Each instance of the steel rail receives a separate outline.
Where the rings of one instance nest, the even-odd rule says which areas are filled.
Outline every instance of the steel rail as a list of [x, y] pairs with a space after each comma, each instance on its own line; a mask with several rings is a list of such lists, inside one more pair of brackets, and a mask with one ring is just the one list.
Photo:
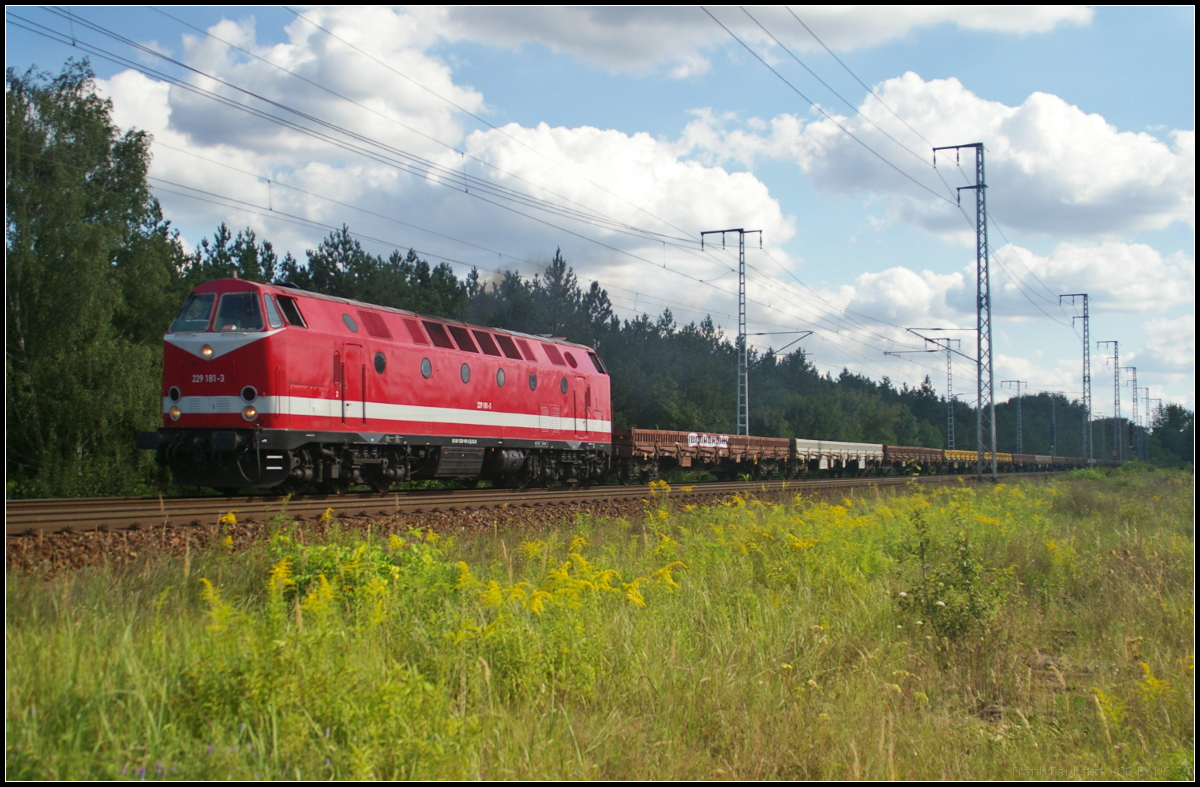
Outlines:
[[[399, 492], [383, 494], [308, 495], [303, 497], [105, 498], [6, 500], [6, 536], [32, 535], [107, 530], [130, 530], [189, 525], [214, 525], [231, 512], [239, 522], [263, 521], [276, 517], [299, 520], [318, 519], [328, 511], [334, 517], [355, 517], [570, 505], [585, 503], [611, 503], [641, 499], [651, 500], [664, 493], [645, 485], [605, 485], [589, 487], [518, 490], [505, 489]], [[776, 495], [791, 490], [802, 495], [821, 495], [873, 487], [896, 487], [915, 482], [926, 486], [969, 482], [963, 476], [878, 477], [698, 483], [673, 485], [668, 493], [671, 500], [702, 502], [744, 492]], [[1006, 477], [1031, 480], [1051, 473], [1015, 474]]]

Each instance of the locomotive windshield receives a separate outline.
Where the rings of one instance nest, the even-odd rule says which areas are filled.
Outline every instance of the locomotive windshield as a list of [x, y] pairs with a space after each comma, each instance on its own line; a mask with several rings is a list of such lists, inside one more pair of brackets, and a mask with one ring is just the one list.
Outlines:
[[241, 292], [239, 293], [228, 293], [222, 296], [214, 326], [217, 331], [262, 331], [264, 326], [262, 313], [257, 293], [251, 292]]
[[190, 295], [170, 329], [170, 333], [205, 331], [207, 330], [216, 298], [215, 294], [207, 293]]

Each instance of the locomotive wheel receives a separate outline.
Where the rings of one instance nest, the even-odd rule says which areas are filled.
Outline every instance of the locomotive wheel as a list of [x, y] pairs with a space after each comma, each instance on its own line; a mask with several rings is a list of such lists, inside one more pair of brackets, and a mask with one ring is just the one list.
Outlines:
[[539, 464], [536, 456], [529, 456], [518, 472], [513, 476], [511, 476], [511, 484], [517, 491], [523, 491], [529, 488], [536, 476], [540, 475], [539, 468]]

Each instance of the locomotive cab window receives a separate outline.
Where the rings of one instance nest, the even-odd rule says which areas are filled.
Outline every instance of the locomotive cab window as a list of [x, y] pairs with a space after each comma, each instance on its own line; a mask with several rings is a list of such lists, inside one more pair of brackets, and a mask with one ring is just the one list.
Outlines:
[[190, 295], [170, 329], [170, 333], [205, 331], [207, 330], [217, 295], [210, 293]]
[[263, 317], [257, 293], [253, 292], [241, 292], [239, 293], [228, 293], [222, 296], [220, 302], [214, 327], [219, 331], [261, 331], [264, 327]]
[[279, 295], [276, 298], [278, 305], [289, 325], [302, 328], [308, 328], [302, 316], [298, 305], [295, 299], [291, 296]]
[[273, 297], [269, 293], [263, 297], [266, 305], [267, 323], [272, 328], [278, 328], [283, 327], [283, 320], [277, 308]]

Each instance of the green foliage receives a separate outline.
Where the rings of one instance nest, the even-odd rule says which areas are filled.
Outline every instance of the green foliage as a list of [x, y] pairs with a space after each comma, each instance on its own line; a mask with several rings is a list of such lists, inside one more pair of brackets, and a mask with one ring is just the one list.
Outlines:
[[969, 532], [962, 522], [956, 522], [951, 534], [934, 532], [926, 520], [924, 510], [918, 508], [911, 513], [912, 535], [901, 546], [903, 559], [909, 561], [911, 574], [906, 588], [897, 594], [898, 606], [910, 625], [931, 631], [933, 636], [953, 641], [972, 635], [987, 633], [1006, 595], [1006, 586], [1011, 580], [1012, 570], [985, 569]]
[[1169, 404], [1156, 415], [1149, 441], [1150, 460], [1157, 464], [1169, 467], [1188, 467], [1194, 465], [1195, 431], [1194, 412], [1176, 404]]
[[468, 297], [468, 283], [459, 281], [448, 264], [442, 263], [432, 267], [411, 250], [404, 256], [394, 251], [386, 260], [366, 252], [345, 226], [326, 237], [316, 249], [307, 252], [307, 265], [302, 266], [289, 255], [280, 267], [276, 282], [314, 291], [442, 317], [457, 318], [462, 312]]
[[136, 456], [130, 436], [137, 428], [153, 428], [157, 419], [162, 332], [183, 293], [173, 274], [182, 254], [146, 184], [150, 139], [139, 131], [120, 132], [110, 121], [111, 104], [95, 95], [92, 72], [86, 63], [70, 63], [59, 77], [6, 70], [6, 372], [7, 494], [39, 496], [99, 494], [115, 489], [133, 490], [155, 476], [149, 458]]
[[[162, 778], [194, 779], [435, 778], [812, 778], [999, 779], [1047, 771], [1190, 778], [1194, 709], [1192, 477], [1182, 473], [1136, 471], [1034, 487], [997, 485], [828, 502], [794, 499], [776, 504], [739, 496], [707, 508], [681, 504], [668, 484], [657, 482], [635, 521], [585, 518], [521, 534], [472, 529], [452, 541], [423, 530], [373, 537], [330, 527], [331, 539], [313, 544], [300, 525], [245, 553], [193, 552], [192, 576], [174, 560], [129, 571], [105, 569], [52, 580], [8, 577], [6, 641], [6, 776], [11, 779]], [[897, 605], [900, 588], [915, 600]]]
[[212, 240], [203, 239], [195, 253], [187, 256], [183, 263], [182, 275], [189, 288], [210, 280], [235, 277], [251, 281], [272, 282], [279, 271], [291, 269], [296, 263], [289, 253], [281, 263], [269, 241], [258, 242], [256, 234], [248, 228], [234, 236], [223, 222], [214, 234]]

